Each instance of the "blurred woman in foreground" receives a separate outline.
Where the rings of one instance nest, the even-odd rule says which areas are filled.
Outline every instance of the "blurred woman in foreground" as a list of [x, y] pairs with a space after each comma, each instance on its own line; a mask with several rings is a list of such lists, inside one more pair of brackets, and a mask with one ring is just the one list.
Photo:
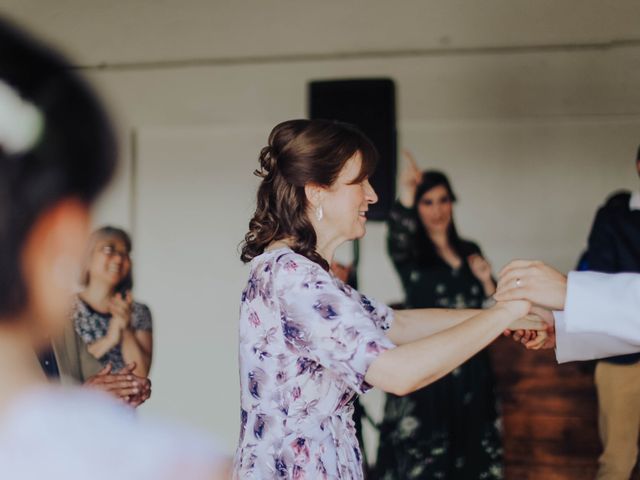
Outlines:
[[216, 478], [217, 460], [209, 443], [182, 431], [154, 424], [144, 425], [136, 422], [128, 409], [101, 393], [52, 386], [47, 383], [34, 352], [46, 345], [68, 323], [74, 283], [79, 271], [90, 222], [89, 208], [110, 179], [115, 166], [115, 154], [113, 132], [97, 100], [64, 60], [0, 20], [0, 464], [3, 478], [22, 479], [160, 479], [164, 480]]

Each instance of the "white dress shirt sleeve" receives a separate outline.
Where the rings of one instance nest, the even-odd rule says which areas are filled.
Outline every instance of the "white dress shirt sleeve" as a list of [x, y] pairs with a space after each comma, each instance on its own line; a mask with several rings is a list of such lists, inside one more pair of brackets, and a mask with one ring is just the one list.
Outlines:
[[567, 333], [592, 333], [616, 337], [630, 344], [640, 345], [640, 274], [607, 274], [592, 272], [570, 272], [568, 279], [567, 297], [565, 304], [565, 324]]
[[556, 356], [558, 363], [564, 363], [574, 361], [582, 361], [591, 360], [632, 353], [636, 353], [640, 351], [640, 346], [625, 341], [619, 338], [597, 333], [573, 333], [567, 332], [566, 325], [566, 316], [564, 312], [554, 312], [556, 336]]

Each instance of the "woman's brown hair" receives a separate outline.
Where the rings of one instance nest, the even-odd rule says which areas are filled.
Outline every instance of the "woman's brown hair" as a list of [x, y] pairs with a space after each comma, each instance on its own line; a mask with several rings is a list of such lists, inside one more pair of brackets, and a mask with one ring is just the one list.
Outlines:
[[294, 251], [321, 265], [324, 269], [329, 270], [328, 262], [316, 251], [317, 241], [316, 233], [308, 217], [308, 203], [305, 192], [305, 185], [310, 184], [329, 187], [335, 182], [348, 160], [359, 152], [362, 158], [361, 172], [353, 183], [362, 182], [374, 172], [378, 157], [375, 147], [365, 135], [353, 125], [329, 120], [291, 120], [279, 124], [271, 132], [267, 146], [260, 151], [260, 168], [253, 173], [262, 178], [257, 194], [257, 207], [242, 245], [241, 260], [246, 263], [264, 252], [265, 248], [274, 241], [285, 239], [289, 240]]

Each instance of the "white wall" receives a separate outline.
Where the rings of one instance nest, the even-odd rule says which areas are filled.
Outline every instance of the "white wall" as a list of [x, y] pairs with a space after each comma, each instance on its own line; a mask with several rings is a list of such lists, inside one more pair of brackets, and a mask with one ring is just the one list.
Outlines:
[[[239, 290], [246, 272], [235, 256], [250, 212], [258, 148], [275, 122], [305, 115], [305, 86], [310, 79], [388, 75], [397, 82], [400, 144], [413, 149], [424, 167], [438, 167], [449, 173], [460, 200], [456, 214], [461, 233], [479, 241], [496, 269], [513, 257], [540, 258], [569, 270], [582, 249], [595, 208], [616, 187], [638, 188], [632, 159], [640, 139], [640, 28], [637, 22], [640, 5], [632, 1], [448, 1], [366, 2], [321, 2], [265, 1], [261, 2], [149, 1], [109, 2], [4, 0], [6, 12], [39, 29], [75, 55], [80, 65], [95, 66], [85, 70], [107, 98], [122, 131], [123, 163], [120, 175], [97, 211], [97, 223], [114, 222], [134, 230], [139, 297], [152, 306], [156, 319], [157, 352], [153, 374], [155, 395], [146, 410], [183, 419], [219, 432], [230, 450], [237, 438], [237, 376], [235, 327]], [[384, 225], [372, 224], [363, 243], [362, 290], [387, 302], [401, 299], [401, 290], [384, 251]]]
[[34, 27], [66, 48], [81, 65], [114, 65], [125, 66], [141, 62], [250, 59], [287, 55], [315, 55], [436, 50], [449, 51], [461, 49], [520, 47], [563, 45], [577, 46], [637, 40], [639, 36], [637, 20], [640, 7], [634, 0], [487, 0], [480, 2], [469, 0], [371, 0], [364, 2], [349, 0], [244, 0], [240, 2], [220, 0], [131, 0], [127, 1], [73, 0], [2, 0], [0, 8], [9, 15]]

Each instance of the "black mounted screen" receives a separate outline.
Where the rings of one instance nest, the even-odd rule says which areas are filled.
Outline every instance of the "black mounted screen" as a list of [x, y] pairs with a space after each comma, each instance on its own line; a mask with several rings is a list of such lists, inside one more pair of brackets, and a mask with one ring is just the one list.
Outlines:
[[356, 125], [373, 141], [380, 155], [380, 159], [375, 173], [370, 180], [379, 197], [379, 202], [370, 208], [369, 218], [373, 220], [385, 220], [395, 198], [396, 170], [397, 163], [395, 89], [394, 82], [390, 79], [352, 79], [348, 80], [313, 81], [309, 85], [309, 117], [313, 119], [329, 119], [347, 122]]

